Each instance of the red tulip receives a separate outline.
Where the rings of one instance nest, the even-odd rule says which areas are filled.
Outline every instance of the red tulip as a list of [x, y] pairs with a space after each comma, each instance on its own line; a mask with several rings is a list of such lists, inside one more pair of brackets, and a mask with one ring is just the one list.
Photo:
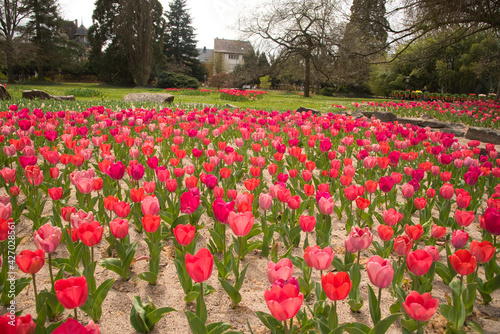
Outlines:
[[460, 249], [450, 256], [449, 257], [450, 262], [453, 269], [458, 273], [463, 276], [469, 275], [469, 274], [473, 273], [476, 268], [476, 257], [472, 255], [469, 251], [464, 249]]
[[30, 314], [23, 316], [17, 316], [7, 313], [0, 317], [0, 333], [5, 334], [34, 334], [36, 327], [36, 323], [32, 319]]
[[316, 223], [316, 218], [313, 216], [301, 215], [299, 218], [299, 227], [300, 225], [302, 231], [307, 232], [305, 233], [310, 232], [314, 230]]
[[322, 276], [321, 281], [322, 286], [328, 298], [334, 301], [338, 300], [342, 300], [346, 298], [350, 291], [352, 286], [352, 283], [349, 276], [347, 272], [339, 272], [335, 275], [332, 271], [327, 274]]
[[207, 280], [211, 275], [213, 268], [214, 261], [212, 255], [208, 249], [202, 248], [194, 255], [187, 253], [185, 259], [186, 270], [191, 278], [197, 283], [201, 283]]
[[173, 229], [174, 235], [178, 243], [185, 246], [189, 245], [193, 240], [195, 236], [196, 231], [196, 227], [188, 223], [188, 224], [184, 225], [180, 224], [178, 225]]
[[100, 333], [98, 325], [91, 320], [85, 327], [76, 320], [72, 318], [68, 318], [68, 319], [52, 332], [52, 334], [98, 334]]
[[406, 260], [407, 266], [408, 268], [414, 275], [419, 276], [425, 275], [431, 267], [433, 260], [432, 256], [429, 253], [422, 249], [418, 249], [408, 253]]
[[161, 221], [160, 216], [152, 215], [148, 214], [143, 217], [142, 218], [142, 224], [146, 232], [151, 233], [153, 233], [157, 231], [160, 225]]
[[407, 223], [405, 227], [405, 232], [412, 240], [417, 241], [418, 241], [423, 234], [423, 227], [419, 224], [413, 226], [409, 226]]
[[190, 188], [192, 189], [188, 191], [183, 193], [180, 197], [180, 211], [187, 214], [191, 214], [195, 212], [199, 206], [200, 204], [200, 198], [198, 188]]
[[111, 195], [109, 196], [104, 198], [103, 201], [104, 206], [107, 210], [112, 211], [114, 210], [114, 207], [117, 202], [118, 204], [119, 199], [118, 198]]
[[389, 176], [384, 176], [379, 179], [379, 186], [382, 191], [386, 193], [390, 192], [392, 189], [395, 183], [393, 178]]
[[431, 229], [431, 236], [436, 239], [439, 239], [445, 236], [447, 231], [446, 228], [447, 227], [436, 225], [438, 224], [434, 224]]
[[370, 200], [362, 197], [358, 197], [356, 200], [356, 204], [357, 206], [360, 210], [364, 210], [366, 208], [370, 205]]
[[423, 197], [417, 197], [416, 199], [415, 197], [414, 203], [415, 207], [419, 210], [420, 210], [424, 209], [427, 204], [427, 200]]
[[118, 163], [111, 163], [106, 171], [106, 174], [110, 176], [113, 180], [120, 180], [122, 179], [126, 169], [124, 164], [120, 161], [116, 162]]
[[19, 268], [25, 273], [34, 275], [42, 268], [45, 262], [45, 253], [42, 249], [38, 249], [34, 251], [28, 250], [24, 250], [19, 253], [16, 257], [16, 262]]
[[245, 236], [249, 233], [253, 226], [255, 219], [252, 212], [248, 211], [246, 212], [238, 213], [230, 212], [228, 216], [228, 222], [231, 229], [236, 236]]
[[454, 190], [453, 185], [449, 184], [450, 183], [445, 183], [440, 189], [440, 196], [444, 199], [450, 199], [452, 198], [454, 194]]
[[469, 238], [469, 234], [463, 230], [456, 230], [453, 232], [452, 239], [452, 244], [454, 248], [464, 248], [467, 243]]
[[490, 233], [497, 236], [500, 235], [500, 213], [497, 209], [493, 207], [490, 207], [485, 210], [483, 217], [484, 219], [484, 229], [485, 229]]
[[81, 241], [86, 245], [90, 247], [97, 245], [100, 241], [102, 237], [103, 232], [103, 228], [98, 221], [94, 221], [90, 223], [85, 222], [80, 225], [77, 230], [78, 236]]
[[80, 307], [84, 305], [87, 299], [88, 295], [88, 285], [85, 276], [78, 277], [71, 277], [67, 279], [61, 279], [56, 281], [54, 285], [56, 296], [60, 303], [67, 309], [72, 309]]
[[381, 240], [386, 241], [387, 241], [391, 240], [394, 234], [394, 232], [391, 226], [381, 225], [379, 225], [377, 229], [378, 234]]
[[165, 182], [165, 185], [167, 189], [167, 191], [171, 192], [175, 192], [177, 188], [177, 180], [175, 179], [170, 179]]
[[470, 251], [472, 255], [477, 258], [476, 259], [477, 263], [485, 263], [489, 262], [495, 253], [496, 247], [492, 247], [494, 246], [488, 241], [478, 242], [474, 240], [471, 243], [470, 247]]
[[119, 239], [123, 239], [124, 238], [128, 235], [129, 230], [129, 224], [128, 220], [120, 218], [116, 218], [110, 222], [109, 225], [111, 232], [113, 236]]
[[304, 298], [303, 294], [299, 293], [299, 290], [297, 286], [291, 283], [286, 283], [282, 286], [275, 284], [270, 289], [265, 291], [264, 296], [268, 307], [272, 315], [279, 321], [285, 321], [294, 317], [300, 309]]
[[402, 305], [409, 317], [415, 320], [424, 322], [429, 320], [435, 313], [438, 307], [438, 300], [432, 297], [430, 293], [425, 293], [421, 295], [416, 291], [412, 291], [406, 298], [405, 302]]
[[455, 219], [458, 225], [463, 227], [467, 227], [468, 226], [474, 221], [475, 215], [473, 211], [462, 211], [457, 209], [455, 212]]
[[67, 222], [69, 222], [71, 217], [72, 212], [73, 213], [76, 213], [76, 208], [72, 207], [62, 207], [61, 210], [61, 215], [63, 219]]
[[50, 198], [56, 201], [61, 199], [63, 194], [63, 190], [62, 187], [55, 187], [53, 188], [48, 188], [48, 191]]
[[292, 196], [288, 197], [287, 202], [287, 203], [290, 208], [290, 209], [295, 210], [299, 208], [301, 201], [300, 196], [298, 195], [294, 195], [296, 196]]
[[391, 226], [395, 225], [402, 221], [403, 217], [403, 214], [397, 211], [393, 208], [391, 208], [383, 212], [383, 220], [386, 225]]
[[230, 213], [234, 211], [234, 205], [235, 205], [234, 201], [227, 203], [221, 198], [218, 198], [213, 202], [212, 206], [213, 212], [216, 219], [219, 223], [227, 224], [228, 222], [228, 217]]
[[145, 193], [145, 189], [141, 188], [137, 189], [133, 188], [131, 189], [130, 190], [130, 199], [135, 203], [141, 202], [145, 197], [144, 195]]

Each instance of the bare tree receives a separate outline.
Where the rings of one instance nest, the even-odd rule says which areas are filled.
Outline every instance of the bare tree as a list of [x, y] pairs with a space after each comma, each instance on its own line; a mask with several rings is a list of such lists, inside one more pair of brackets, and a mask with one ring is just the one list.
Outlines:
[[3, 40], [4, 47], [2, 49], [6, 56], [8, 76], [8, 83], [14, 83], [13, 72], [13, 65], [15, 62], [15, 42], [16, 38], [20, 37], [22, 33], [20, 29], [22, 21], [30, 14], [27, 8], [25, 1], [21, 0], [0, 0], [0, 36]]
[[309, 97], [311, 78], [311, 62], [315, 61], [315, 54], [328, 54], [333, 62], [333, 54], [336, 44], [335, 16], [336, 10], [336, 0], [274, 0], [263, 6], [260, 11], [256, 10], [253, 15], [240, 22], [240, 30], [252, 36], [257, 36], [274, 44], [282, 56], [287, 57], [299, 56], [303, 60], [304, 70], [304, 96]]

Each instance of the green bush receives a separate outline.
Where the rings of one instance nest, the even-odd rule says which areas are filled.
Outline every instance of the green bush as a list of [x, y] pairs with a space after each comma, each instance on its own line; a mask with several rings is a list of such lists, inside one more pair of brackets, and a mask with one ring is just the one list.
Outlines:
[[181, 74], [170, 72], [161, 72], [158, 77], [157, 87], [162, 88], [190, 88], [197, 89], [199, 85], [198, 81], [194, 78]]
[[333, 93], [334, 91], [332, 87], [324, 87], [319, 90], [319, 94], [325, 96], [331, 96], [335, 95]]

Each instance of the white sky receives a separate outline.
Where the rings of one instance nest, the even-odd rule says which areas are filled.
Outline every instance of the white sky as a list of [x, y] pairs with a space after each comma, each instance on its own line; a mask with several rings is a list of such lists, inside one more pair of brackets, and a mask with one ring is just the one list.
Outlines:
[[[253, 6], [257, 5], [258, 1], [246, 0], [187, 0], [187, 7], [191, 16], [192, 24], [195, 29], [196, 38], [198, 41], [197, 46], [202, 49], [205, 45], [208, 49], [213, 49], [213, 44], [214, 38], [237, 39], [241, 36], [237, 28], [237, 23], [240, 12], [244, 12]], [[65, 20], [73, 20], [77, 19], [79, 26], [82, 22], [88, 29], [92, 23], [92, 16], [95, 0], [59, 0], [62, 15]], [[169, 10], [169, 0], [159, 0], [163, 7], [164, 11]]]

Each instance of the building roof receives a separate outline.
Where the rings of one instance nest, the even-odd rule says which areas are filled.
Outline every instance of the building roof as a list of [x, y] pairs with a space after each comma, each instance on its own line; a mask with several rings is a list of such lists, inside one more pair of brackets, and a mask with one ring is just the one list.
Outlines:
[[199, 56], [196, 58], [202, 63], [207, 63], [212, 61], [212, 58], [214, 51], [213, 49], [207, 49], [206, 47], [202, 49], [200, 48], [196, 50], [199, 52]]
[[253, 49], [252, 45], [248, 41], [228, 40], [215, 38], [214, 43], [214, 52], [226, 53], [241, 54], [245, 54]]
[[76, 36], [86, 36], [87, 34], [87, 29], [83, 24], [81, 26], [80, 24], [80, 28], [79, 26], [76, 32], [75, 35]]

